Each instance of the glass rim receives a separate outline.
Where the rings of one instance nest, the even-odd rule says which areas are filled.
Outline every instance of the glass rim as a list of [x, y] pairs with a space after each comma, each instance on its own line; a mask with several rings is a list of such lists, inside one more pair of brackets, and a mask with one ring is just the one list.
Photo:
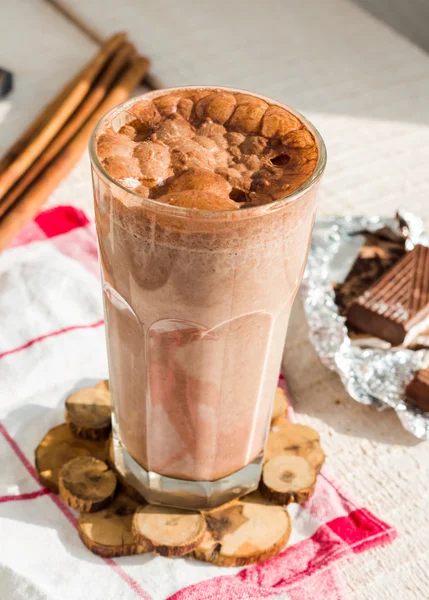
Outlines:
[[[224, 86], [192, 85], [166, 88], [150, 91], [129, 99], [111, 109], [101, 117], [93, 129], [89, 143], [89, 154], [91, 163], [96, 172], [108, 181], [113, 186], [135, 198], [139, 203], [147, 208], [179, 217], [188, 217], [215, 220], [243, 219], [277, 211], [285, 206], [295, 202], [318, 183], [324, 172], [327, 160], [327, 153], [324, 141], [316, 127], [298, 111], [285, 104], [266, 96], [245, 90]], [[96, 137], [107, 120], [111, 120], [122, 111], [126, 110], [130, 106], [143, 99], [153, 99], [170, 93], [179, 92], [184, 90], [204, 90], [223, 91], [246, 94], [258, 98], [285, 109], [296, 117], [305, 125], [315, 138], [318, 149], [318, 158], [316, 166], [310, 177], [296, 190], [283, 198], [268, 203], [235, 210], [220, 210], [200, 209], [172, 206], [144, 196], [126, 187], [113, 178], [104, 168], [98, 158], [96, 150]]]

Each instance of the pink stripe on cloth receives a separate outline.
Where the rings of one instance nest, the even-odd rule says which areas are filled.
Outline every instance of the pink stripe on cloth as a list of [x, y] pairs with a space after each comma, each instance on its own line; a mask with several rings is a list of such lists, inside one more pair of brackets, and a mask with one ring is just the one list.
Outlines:
[[397, 534], [395, 529], [380, 519], [376, 517], [366, 508], [359, 507], [346, 494], [339, 482], [323, 468], [317, 482], [316, 491], [310, 500], [305, 504], [305, 508], [315, 517], [326, 524], [356, 552], [360, 552], [374, 546], [392, 541], [396, 538]]
[[132, 590], [138, 597], [144, 600], [152, 600], [151, 596], [130, 576], [112, 559], [103, 559], [105, 563], [111, 567], [117, 574]]
[[346, 516], [357, 507], [349, 498], [340, 493], [339, 489], [325, 473], [325, 469], [323, 468], [318, 478], [316, 486], [316, 492], [312, 497], [305, 505], [306, 510], [314, 517], [323, 523], [330, 521], [341, 516]]
[[375, 546], [381, 543], [387, 543], [393, 541], [397, 536], [397, 532], [392, 528], [375, 517], [365, 508], [361, 508], [351, 513], [346, 517], [340, 517], [329, 522], [327, 526], [337, 535], [352, 549], [354, 553], [359, 553]]
[[343, 600], [346, 596], [345, 586], [338, 569], [337, 565], [331, 564], [326, 568], [320, 570], [312, 576], [307, 578], [304, 582], [299, 582], [288, 587], [287, 594], [288, 600], [313, 600], [317, 599], [328, 600]]
[[37, 476], [36, 471], [34, 467], [27, 458], [22, 451], [17, 443], [9, 433], [3, 424], [0, 421], [0, 433], [6, 440], [17, 457], [21, 462], [27, 471], [34, 480], [40, 485]]
[[43, 489], [32, 492], [13, 495], [0, 496], [0, 503], [15, 501], [31, 500], [48, 494], [51, 492], [47, 489]]
[[[98, 254], [93, 223], [88, 219], [84, 212], [71, 206], [59, 206], [42, 212], [31, 222], [25, 226], [13, 240], [8, 249], [24, 246], [37, 241], [50, 240], [59, 251], [82, 264], [97, 277], [99, 277]], [[73, 233], [73, 237], [69, 237], [65, 234]]]
[[9, 248], [25, 245], [33, 242], [51, 238], [58, 236], [78, 228], [86, 226], [90, 223], [84, 212], [71, 206], [59, 206], [42, 212], [31, 222], [22, 229], [14, 239]]
[[93, 323], [89, 324], [69, 326], [56, 331], [51, 332], [37, 337], [15, 348], [1, 352], [0, 355], [0, 359], [6, 356], [17, 353], [30, 347], [37, 343], [49, 338], [57, 336], [68, 332], [77, 330], [82, 329], [89, 329], [96, 328], [104, 324], [104, 320], [100, 319]]
[[90, 223], [84, 212], [71, 206], [64, 206], [60, 207], [57, 207], [41, 212], [34, 220], [42, 231], [43, 231], [48, 239], [68, 232], [76, 228], [83, 227]]
[[41, 241], [47, 239], [46, 234], [40, 228], [35, 221], [28, 224], [21, 230], [8, 247], [10, 249], [17, 247], [26, 245], [34, 242]]

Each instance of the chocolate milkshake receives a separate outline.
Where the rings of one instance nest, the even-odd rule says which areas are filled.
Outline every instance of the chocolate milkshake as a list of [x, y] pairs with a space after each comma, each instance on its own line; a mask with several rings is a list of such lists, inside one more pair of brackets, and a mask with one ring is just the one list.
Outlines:
[[317, 187], [325, 165], [324, 143], [313, 127], [295, 112], [266, 98], [233, 90], [212, 88], [188, 88], [154, 92], [128, 102], [109, 113], [96, 128], [91, 147], [96, 216], [102, 272], [111, 388], [114, 402], [115, 457], [124, 475], [152, 502], [198, 508], [214, 506], [255, 488], [259, 480], [264, 443], [267, 432], [290, 311], [303, 273], [315, 212]]

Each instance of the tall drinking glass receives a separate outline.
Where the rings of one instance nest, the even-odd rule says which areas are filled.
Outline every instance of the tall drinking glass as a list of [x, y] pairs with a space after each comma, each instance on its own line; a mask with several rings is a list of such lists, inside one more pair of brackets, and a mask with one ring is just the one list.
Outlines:
[[[315, 138], [318, 149], [318, 162], [312, 177], [290, 196], [269, 204], [237, 210], [200, 210], [172, 206], [146, 198], [122, 186], [103, 169], [96, 150], [97, 133], [109, 122], [115, 130], [128, 122], [128, 109], [138, 98], [125, 103], [108, 113], [96, 127], [90, 146], [98, 239], [102, 276], [111, 391], [114, 405], [113, 434], [115, 461], [119, 470], [150, 502], [189, 508], [206, 508], [216, 506], [256, 488], [260, 478], [263, 450], [268, 429], [291, 307], [303, 274], [315, 215], [317, 190], [326, 162], [325, 146], [316, 129], [294, 110], [284, 107], [302, 121]], [[147, 96], [153, 99], [166, 92], [156, 91]]]

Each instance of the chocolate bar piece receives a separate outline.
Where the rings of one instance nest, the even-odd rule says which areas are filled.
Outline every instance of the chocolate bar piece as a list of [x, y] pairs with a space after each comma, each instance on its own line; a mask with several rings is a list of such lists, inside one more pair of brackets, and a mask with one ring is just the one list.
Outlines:
[[405, 394], [410, 403], [425, 411], [429, 411], [429, 368], [417, 371], [412, 381], [407, 386]]
[[418, 244], [413, 250], [408, 253], [375, 283], [352, 303], [347, 313], [347, 321], [351, 326], [389, 342], [393, 345], [407, 344], [420, 332], [427, 327], [429, 319], [429, 248]]
[[13, 77], [12, 73], [4, 69], [0, 68], [0, 98], [4, 97], [12, 90], [13, 84]]
[[343, 282], [339, 284], [334, 284], [335, 296], [336, 305], [338, 305], [340, 314], [345, 315], [353, 301], [374, 283], [405, 254], [405, 238], [401, 238], [390, 230], [384, 228], [373, 233], [365, 232], [361, 232], [365, 237], [365, 242], [361, 247], [357, 257], [349, 273]]

